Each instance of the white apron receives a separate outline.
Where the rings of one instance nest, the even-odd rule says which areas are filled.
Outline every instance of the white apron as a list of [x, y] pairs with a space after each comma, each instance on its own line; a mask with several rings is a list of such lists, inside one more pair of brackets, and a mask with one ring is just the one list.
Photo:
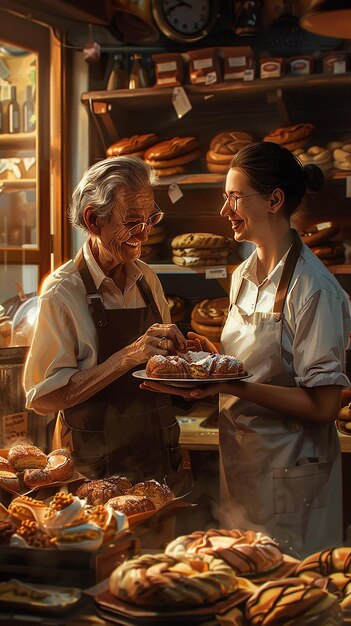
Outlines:
[[[219, 430], [220, 434], [221, 527], [249, 529], [265, 532], [276, 540], [284, 552], [300, 558], [319, 550], [342, 543], [342, 505], [341, 458], [338, 438], [334, 422], [323, 424], [295, 420], [288, 416], [288, 405], [286, 414], [279, 414], [253, 403], [223, 394], [220, 400]], [[281, 341], [283, 322], [283, 309], [290, 281], [302, 247], [301, 239], [295, 234], [294, 243], [289, 252], [277, 290], [273, 313], [255, 313], [249, 317], [240, 315], [236, 302], [241, 283], [236, 286], [232, 304], [222, 336], [223, 353], [232, 354], [243, 361], [246, 370], [253, 374], [250, 381], [286, 386], [295, 386], [295, 380], [285, 371], [281, 357]]]

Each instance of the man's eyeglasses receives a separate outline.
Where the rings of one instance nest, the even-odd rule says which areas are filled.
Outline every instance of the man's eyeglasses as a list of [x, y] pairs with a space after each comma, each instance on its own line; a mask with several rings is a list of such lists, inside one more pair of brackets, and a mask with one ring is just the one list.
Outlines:
[[[157, 210], [148, 217], [145, 221], [141, 222], [135, 222], [133, 226], [133, 222], [125, 223], [122, 224], [129, 234], [131, 236], [137, 235], [144, 231], [145, 228], [154, 226], [160, 222], [164, 218], [164, 213], [156, 206]], [[118, 221], [112, 214], [109, 218]]]
[[267, 195], [261, 193], [247, 194], [242, 196], [238, 196], [233, 193], [225, 194], [227, 193], [223, 192], [223, 197], [225, 204], [228, 202], [230, 208], [233, 213], [237, 213], [236, 212], [238, 208], [238, 201], [239, 199], [249, 197], [261, 195]]

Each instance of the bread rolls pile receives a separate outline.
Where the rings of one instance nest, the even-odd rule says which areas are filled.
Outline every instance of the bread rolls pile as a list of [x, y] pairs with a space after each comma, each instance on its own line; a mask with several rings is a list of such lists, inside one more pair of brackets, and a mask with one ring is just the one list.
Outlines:
[[219, 133], [214, 136], [210, 143], [209, 149], [206, 154], [206, 158], [207, 168], [209, 172], [224, 174], [227, 174], [233, 156], [243, 147], [254, 142], [253, 136], [243, 131], [233, 130], [227, 130]]
[[303, 165], [309, 164], [311, 163], [316, 165], [321, 168], [323, 172], [329, 171], [333, 166], [333, 158], [331, 150], [320, 146], [314, 145], [306, 149], [298, 148], [292, 151], [298, 158]]
[[216, 342], [220, 342], [222, 328], [227, 318], [229, 306], [229, 297], [226, 296], [221, 298], [207, 299], [201, 301], [194, 306], [191, 315], [191, 326], [194, 331], [200, 334], [202, 334], [209, 339]]
[[178, 235], [172, 239], [171, 243], [172, 251], [172, 262], [177, 265], [190, 267], [199, 266], [209, 266], [226, 265], [229, 261], [229, 257], [235, 246], [234, 240], [222, 236], [210, 233], [200, 233], [186, 233]]
[[199, 159], [200, 155], [199, 144], [196, 137], [189, 136], [187, 137], [176, 137], [159, 142], [145, 152], [144, 157], [145, 162], [155, 169], [158, 176], [160, 177], [178, 175], [184, 173], [187, 165]]
[[264, 141], [270, 141], [276, 143], [285, 147], [292, 151], [303, 146], [310, 141], [314, 131], [314, 125], [310, 123], [303, 123], [275, 129], [264, 137]]
[[339, 170], [345, 175], [349, 172], [351, 172], [351, 141], [344, 142], [340, 142], [336, 141], [329, 144], [328, 145], [332, 152], [334, 161], [333, 166], [337, 171]]
[[304, 230], [300, 232], [301, 238], [320, 259], [326, 266], [337, 264], [341, 264], [345, 262], [345, 248], [342, 242], [337, 237], [339, 230], [338, 225], [334, 222], [329, 221], [315, 224], [310, 226]]
[[7, 458], [0, 457], [0, 486], [11, 492], [18, 493], [40, 487], [50, 485], [57, 482], [64, 482], [70, 479], [74, 472], [74, 465], [70, 453], [67, 449], [58, 449], [53, 451], [47, 455], [34, 445], [26, 444], [13, 445], [9, 450]]

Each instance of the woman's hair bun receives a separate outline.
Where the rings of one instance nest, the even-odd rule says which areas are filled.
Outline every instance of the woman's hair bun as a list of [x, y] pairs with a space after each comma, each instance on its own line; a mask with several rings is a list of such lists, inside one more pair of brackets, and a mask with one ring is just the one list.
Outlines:
[[324, 182], [324, 175], [320, 167], [314, 164], [310, 163], [303, 166], [303, 170], [306, 182], [306, 188], [308, 191], [317, 192], [321, 190], [323, 186]]

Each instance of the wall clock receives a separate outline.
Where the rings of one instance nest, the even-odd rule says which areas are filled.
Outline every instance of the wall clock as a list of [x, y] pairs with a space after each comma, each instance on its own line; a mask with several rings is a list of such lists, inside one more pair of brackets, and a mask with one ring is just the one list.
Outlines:
[[204, 38], [212, 30], [217, 18], [218, 0], [152, 0], [152, 8], [154, 18], [159, 28], [166, 36], [175, 41], [183, 43], [193, 42]]

